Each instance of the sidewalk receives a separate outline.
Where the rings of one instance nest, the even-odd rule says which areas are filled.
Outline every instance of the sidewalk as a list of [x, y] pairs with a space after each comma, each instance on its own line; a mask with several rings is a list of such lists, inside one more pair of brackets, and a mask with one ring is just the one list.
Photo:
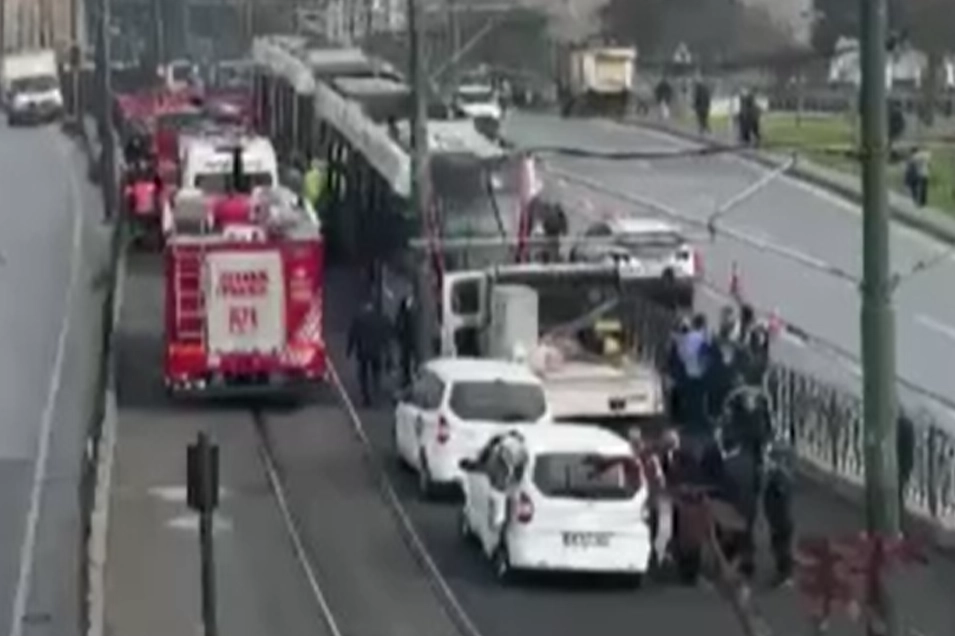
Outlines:
[[[919, 208], [904, 194], [889, 190], [889, 203], [892, 213], [896, 220], [946, 243], [955, 244], [955, 219], [944, 211], [930, 207]], [[803, 156], [799, 156], [790, 173], [800, 179], [858, 203], [862, 202], [862, 188], [859, 176], [845, 173], [819, 164]], [[702, 143], [720, 147], [735, 147], [737, 142], [731, 128], [701, 137], [692, 123], [674, 120], [664, 121], [653, 116], [633, 119], [633, 123], [643, 127], [665, 133], [696, 143]], [[790, 160], [792, 154], [787, 154], [751, 149], [738, 150], [739, 155], [769, 168], [778, 168]]]

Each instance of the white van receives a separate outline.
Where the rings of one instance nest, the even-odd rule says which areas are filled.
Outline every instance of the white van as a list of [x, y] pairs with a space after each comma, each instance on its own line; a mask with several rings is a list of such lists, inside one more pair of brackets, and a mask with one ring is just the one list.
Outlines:
[[484, 555], [492, 560], [498, 578], [505, 580], [515, 571], [536, 570], [631, 574], [638, 584], [647, 569], [652, 549], [647, 507], [648, 489], [628, 442], [612, 432], [591, 426], [559, 424], [534, 427], [516, 427], [492, 439], [476, 457], [462, 460], [461, 469], [465, 473], [461, 528], [465, 537], [476, 539]]
[[8, 122], [11, 126], [20, 124], [43, 123], [55, 120], [62, 115], [64, 107], [55, 52], [51, 50], [8, 52], [3, 58], [2, 76], [3, 84], [3, 96], [7, 111]]

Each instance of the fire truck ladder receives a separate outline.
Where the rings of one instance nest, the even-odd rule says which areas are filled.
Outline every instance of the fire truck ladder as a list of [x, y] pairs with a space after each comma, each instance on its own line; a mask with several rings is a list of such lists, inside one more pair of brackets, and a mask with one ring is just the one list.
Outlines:
[[205, 322], [204, 318], [205, 300], [203, 291], [202, 270], [204, 247], [198, 247], [177, 247], [174, 277], [174, 292], [176, 299], [176, 325], [179, 338], [185, 340], [195, 340], [205, 346]]

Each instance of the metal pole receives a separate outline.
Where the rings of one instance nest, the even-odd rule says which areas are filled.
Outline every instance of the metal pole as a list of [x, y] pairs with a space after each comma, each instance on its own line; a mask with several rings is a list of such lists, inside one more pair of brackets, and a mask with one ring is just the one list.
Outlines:
[[154, 27], [153, 31], [155, 63], [156, 68], [150, 70], [154, 76], [159, 67], [164, 67], [166, 62], [165, 49], [165, 37], [163, 7], [160, 0], [152, 0], [152, 7]]
[[7, 4], [6, 0], [0, 0], [0, 54], [6, 53], [6, 16]]
[[[888, 148], [886, 80], [887, 0], [861, 0], [861, 23], [860, 46], [862, 71], [861, 134], [863, 204], [863, 272], [861, 317], [865, 438], [867, 524], [871, 533], [893, 538], [899, 533], [898, 486], [896, 447], [897, 409], [894, 313], [892, 309], [889, 240], [889, 214], [887, 196], [887, 170]], [[887, 595], [882, 595], [883, 607], [877, 610], [888, 634], [899, 634], [896, 618]]]
[[115, 221], [117, 217], [116, 200], [116, 186], [115, 147], [112, 122], [111, 56], [111, 0], [99, 0], [99, 14], [96, 68], [98, 75], [100, 92], [98, 114], [98, 129], [101, 148], [101, 181], [104, 199], [104, 212], [108, 221]]
[[82, 131], [83, 111], [83, 100], [81, 84], [82, 49], [80, 41], [80, 0], [70, 0], [70, 39], [71, 43], [69, 59], [70, 67], [70, 78], [72, 99], [71, 110], [73, 119]]
[[214, 560], [212, 536], [213, 513], [209, 511], [200, 513], [200, 531], [202, 574], [202, 609], [205, 635], [218, 635], [215, 607], [215, 591]]
[[458, 13], [460, 8], [457, 0], [447, 0], [447, 7], [449, 14], [449, 29], [451, 38], [449, 59], [454, 60], [455, 64], [452, 68], [451, 80], [452, 84], [456, 84], [458, 76], [456, 63], [461, 49], [461, 27]]
[[[413, 213], [417, 228], [427, 228], [431, 195], [427, 122], [428, 78], [424, 56], [419, 0], [407, 0], [407, 8], [410, 51], [409, 62], [413, 91], [414, 107], [412, 116], [411, 142], [413, 147], [412, 164], [412, 197]], [[428, 276], [415, 276], [415, 297], [417, 301], [417, 359], [421, 364], [431, 358], [431, 343], [434, 333], [434, 303], [430, 302], [432, 290]], [[419, 263], [416, 272], [426, 272], [429, 265]], [[419, 259], [424, 253], [415, 250], [414, 255]]]

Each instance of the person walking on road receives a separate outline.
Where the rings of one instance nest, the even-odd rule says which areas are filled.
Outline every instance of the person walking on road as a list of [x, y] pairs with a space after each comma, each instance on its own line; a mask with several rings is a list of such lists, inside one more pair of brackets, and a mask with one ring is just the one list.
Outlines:
[[377, 309], [372, 301], [368, 300], [363, 305], [354, 319], [350, 328], [348, 337], [347, 356], [355, 356], [358, 366], [358, 379], [364, 405], [370, 407], [379, 393], [382, 368], [387, 356], [387, 350], [390, 339], [390, 325], [386, 317]]
[[930, 182], [931, 165], [931, 155], [925, 148], [915, 147], [910, 157], [906, 169], [905, 181], [910, 191], [915, 206], [924, 207], [928, 204], [928, 194]]

